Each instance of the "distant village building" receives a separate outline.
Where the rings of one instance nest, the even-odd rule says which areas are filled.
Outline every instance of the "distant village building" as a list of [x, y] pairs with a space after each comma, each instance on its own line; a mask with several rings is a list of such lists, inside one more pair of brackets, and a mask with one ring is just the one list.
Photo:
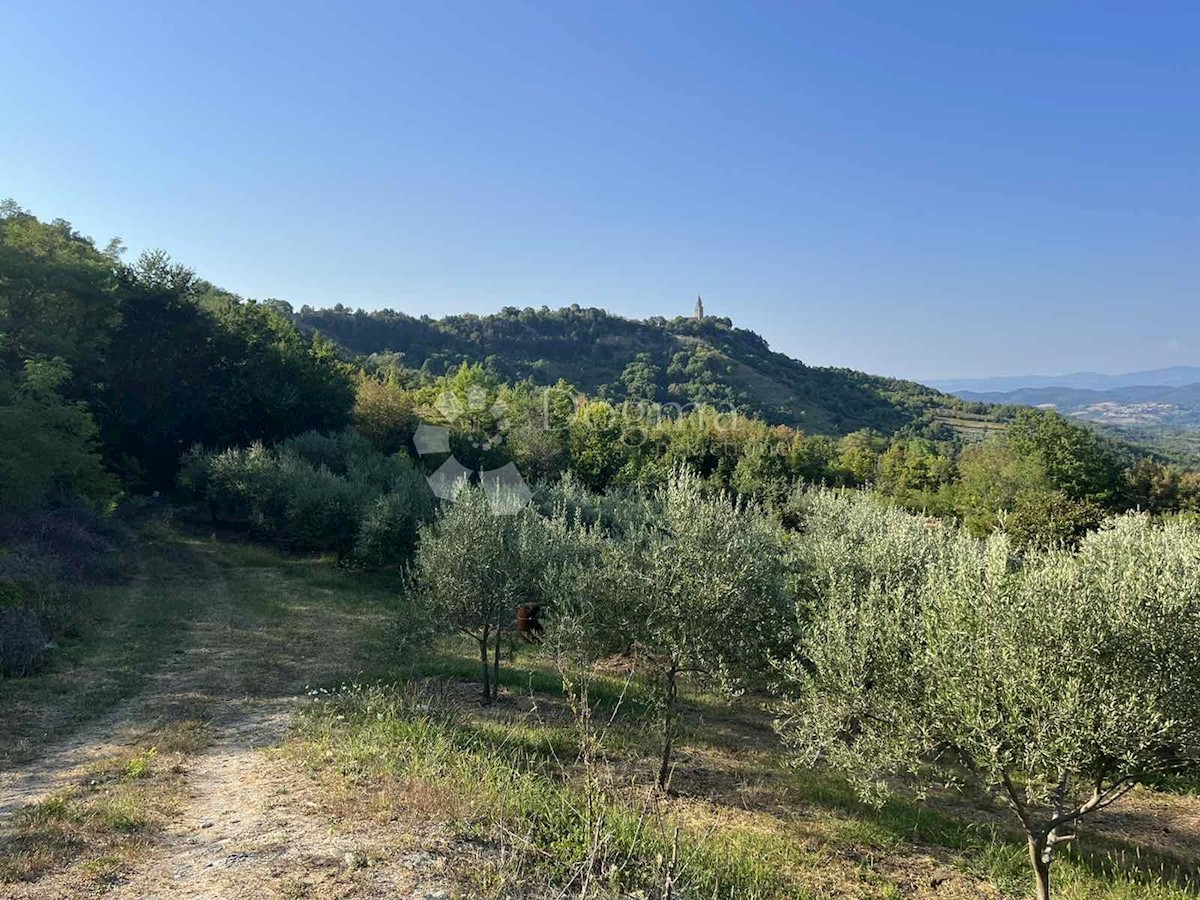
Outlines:
[[704, 316], [704, 309], [701, 297], [698, 294], [693, 318], [697, 321], [703, 320]]

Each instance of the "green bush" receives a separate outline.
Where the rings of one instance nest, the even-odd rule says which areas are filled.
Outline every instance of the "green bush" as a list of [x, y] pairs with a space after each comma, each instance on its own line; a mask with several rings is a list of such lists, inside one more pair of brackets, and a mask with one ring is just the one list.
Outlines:
[[195, 484], [202, 480], [205, 486], [205, 499], [214, 521], [241, 522], [252, 521], [267, 484], [268, 477], [275, 462], [268, 450], [259, 442], [247, 448], [233, 448], [211, 455], [207, 475], [202, 477], [196, 471], [203, 456], [197, 455], [188, 465], [189, 483]]
[[428, 494], [427, 481], [415, 472], [409, 458], [400, 453], [389, 457], [375, 452], [368, 455], [352, 457], [349, 462], [345, 476], [350, 481], [358, 485], [360, 489], [371, 494], [383, 494], [394, 490], [399, 483], [421, 488]]
[[1061, 491], [1022, 490], [1018, 495], [1012, 511], [1003, 519], [1004, 529], [1019, 548], [1046, 548], [1058, 546], [1076, 546], [1085, 534], [1097, 528], [1104, 519], [1104, 510], [1091, 501], [1072, 499]]
[[194, 500], [201, 501], [206, 500], [213, 466], [213, 454], [209, 452], [200, 444], [194, 444], [181, 456], [177, 483], [178, 487]]
[[330, 436], [309, 432], [286, 441], [274, 452], [258, 442], [247, 448], [231, 448], [215, 453], [194, 445], [182, 458], [179, 485], [194, 496], [204, 498], [214, 520], [248, 524], [256, 535], [306, 550], [333, 550], [342, 564], [353, 554], [357, 561], [370, 565], [402, 564], [411, 556], [420, 524], [433, 518], [433, 498], [425, 480], [405, 457], [379, 455], [362, 437], [344, 432]]
[[30, 609], [19, 607], [0, 607], [0, 677], [21, 676], [31, 674], [38, 666], [45, 654], [49, 638], [37, 614]]
[[355, 430], [348, 429], [330, 434], [313, 431], [308, 431], [284, 440], [279, 446], [280, 455], [292, 455], [304, 460], [316, 468], [324, 467], [338, 475], [346, 475], [354, 462], [370, 457], [384, 459], [381, 455], [375, 452], [370, 442]]
[[433, 496], [424, 478], [409, 466], [404, 466], [390, 485], [390, 491], [368, 502], [364, 512], [354, 548], [355, 560], [363, 564], [373, 566], [399, 565], [408, 561], [414, 552], [420, 527], [433, 518], [434, 508]]
[[1057, 847], [1074, 839], [1082, 819], [1115, 803], [1137, 784], [1154, 783], [1170, 772], [1195, 773], [1200, 762], [1200, 530], [1183, 519], [1158, 523], [1144, 515], [1123, 515], [1081, 539], [1077, 552], [1063, 547], [1019, 553], [1003, 531], [981, 541], [956, 528], [930, 527], [919, 519], [847, 499], [838, 515], [809, 515], [804, 541], [813, 574], [801, 616], [809, 623], [782, 673], [793, 694], [782, 706], [779, 727], [802, 761], [823, 763], [851, 775], [871, 795], [882, 797], [898, 776], [971, 781], [1000, 795], [1014, 811], [1027, 837], [1041, 900], [1049, 897], [1050, 869]]
[[[340, 565], [347, 558], [359, 529], [365, 498], [357, 486], [324, 468], [317, 469], [290, 461], [285, 457], [279, 469], [288, 473], [284, 495], [286, 502], [285, 522], [281, 537], [302, 549], [335, 550]], [[275, 486], [283, 487], [278, 479]]]

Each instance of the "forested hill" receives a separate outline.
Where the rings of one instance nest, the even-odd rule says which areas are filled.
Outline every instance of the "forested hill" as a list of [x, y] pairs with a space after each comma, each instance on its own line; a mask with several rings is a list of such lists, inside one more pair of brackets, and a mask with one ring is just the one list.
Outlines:
[[387, 310], [369, 312], [338, 306], [328, 309], [301, 308], [296, 317], [302, 328], [315, 330], [358, 355], [393, 358], [406, 367], [440, 375], [464, 362], [484, 363], [502, 378], [552, 385], [561, 379], [599, 398], [711, 404], [756, 412], [772, 423], [794, 425], [810, 433], [843, 434], [866, 428], [890, 434], [902, 431], [932, 435], [945, 430], [946, 421], [969, 427], [973, 421], [995, 419], [996, 408], [951, 397], [917, 383], [868, 375], [848, 369], [812, 367], [771, 349], [762, 337], [718, 317], [630, 320], [597, 309], [572, 306], [556, 310], [507, 307], [493, 316], [459, 315], [436, 320]]

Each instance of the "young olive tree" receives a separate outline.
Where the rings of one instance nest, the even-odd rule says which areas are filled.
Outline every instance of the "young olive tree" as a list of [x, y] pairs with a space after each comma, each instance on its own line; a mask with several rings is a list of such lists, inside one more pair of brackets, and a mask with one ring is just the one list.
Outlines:
[[634, 644], [657, 666], [662, 693], [661, 718], [663, 737], [657, 785], [665, 790], [669, 781], [677, 712], [676, 705], [680, 675], [693, 675], [708, 679], [726, 691], [734, 692], [748, 679], [766, 673], [770, 649], [778, 643], [784, 627], [785, 566], [779, 531], [768, 518], [724, 493], [707, 496], [699, 479], [687, 472], [676, 472], [658, 494], [658, 514], [609, 547], [604, 565], [619, 593]]
[[[246, 448], [230, 448], [220, 453], [208, 454], [199, 453], [193, 456], [194, 464], [188, 467], [192, 484], [203, 485], [205, 499], [213, 521], [248, 521], [252, 519], [262, 491], [262, 486], [277, 463], [272, 454], [262, 443], [257, 442]], [[202, 476], [195, 470], [207, 460], [207, 472]]]
[[324, 467], [315, 468], [301, 460], [292, 461], [290, 457], [282, 456], [280, 472], [290, 472], [286, 482], [286, 510], [281, 536], [299, 548], [336, 551], [338, 566], [346, 562], [359, 530], [366, 498], [361, 486], [335, 474]]
[[[540, 516], [528, 507], [510, 513], [500, 513], [495, 499], [484, 488], [464, 484], [437, 520], [421, 528], [412, 569], [417, 601], [427, 622], [435, 628], [460, 631], [478, 642], [481, 663], [483, 703], [491, 703], [498, 695], [500, 663], [500, 636], [505, 624], [512, 621], [518, 604], [540, 601], [543, 582], [541, 577], [551, 545], [545, 539], [546, 526]], [[494, 640], [494, 660], [489, 667], [489, 648]]]
[[792, 507], [801, 530], [794, 540], [798, 571], [795, 618], [799, 640], [780, 670], [791, 697], [776, 725], [803, 762], [822, 761], [849, 774], [863, 796], [878, 798], [885, 788], [874, 772], [901, 769], [915, 751], [901, 740], [916, 729], [918, 681], [913, 674], [921, 591], [929, 567], [937, 560], [946, 534], [939, 524], [892, 507], [861, 492], [805, 489], [792, 498]]
[[[950, 778], [966, 777], [1005, 798], [1026, 834], [1038, 900], [1050, 898], [1050, 870], [1057, 846], [1074, 839], [1080, 820], [1116, 802], [1136, 785], [1200, 763], [1200, 532], [1185, 522], [1154, 523], [1144, 516], [1126, 516], [1083, 539], [1077, 552], [1057, 549], [1016, 558], [1004, 534], [983, 541], [952, 534], [938, 546], [918, 590], [888, 587], [884, 578], [870, 578], [864, 590], [824, 593], [817, 611], [828, 623], [814, 628], [788, 672], [799, 691], [780, 724], [785, 736], [811, 760], [819, 757], [879, 787], [885, 775], [930, 765]], [[875, 636], [868, 642], [859, 637], [867, 622]]]
[[604, 558], [613, 540], [600, 526], [584, 521], [577, 510], [563, 504], [554, 509], [544, 525], [547, 564], [541, 573], [546, 630], [540, 642], [542, 652], [552, 660], [562, 680], [564, 691], [571, 705], [580, 734], [581, 757], [590, 766], [597, 736], [591, 728], [592, 709], [589, 697], [598, 661], [624, 649], [624, 636], [628, 634], [628, 624], [622, 617], [624, 609], [612, 596], [613, 585], [604, 567]]

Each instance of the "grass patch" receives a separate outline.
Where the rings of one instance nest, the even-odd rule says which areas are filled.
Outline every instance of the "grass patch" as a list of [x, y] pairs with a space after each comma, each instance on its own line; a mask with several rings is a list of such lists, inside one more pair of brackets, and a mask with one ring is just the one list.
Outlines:
[[135, 755], [125, 763], [122, 778], [126, 781], [133, 781], [148, 777], [151, 772], [151, 767], [157, 754], [157, 748], [152, 746], [149, 750]]
[[[812, 770], [797, 770], [790, 773], [788, 790], [797, 802], [814, 804], [836, 814], [827, 824], [831, 840], [887, 853], [911, 846], [941, 847], [954, 852], [954, 863], [962, 871], [982, 879], [1006, 892], [1021, 893], [1031, 880], [1025, 841], [1003, 809], [981, 815], [977, 823], [968, 823], [935, 807], [899, 796], [877, 809], [861, 803], [848, 783]], [[1200, 896], [1195, 861], [1137, 848], [1090, 831], [1085, 820], [1077, 843], [1061, 848], [1054, 862], [1055, 897], [1067, 898], [1179, 898]]]
[[[283, 557], [261, 546], [226, 542], [176, 530], [158, 520], [143, 524], [137, 545], [128, 551], [127, 568], [137, 573], [129, 583], [84, 590], [74, 629], [61, 640], [47, 667], [36, 676], [0, 680], [0, 769], [15, 767], [35, 757], [41, 748], [147, 690], [146, 673], [172, 665], [186, 681], [185, 701], [173, 697], [155, 698], [152, 720], [161, 725], [182, 721], [205, 722], [228, 697], [298, 696], [308, 684], [335, 684], [349, 675], [382, 676], [394, 671], [402, 581], [397, 573], [347, 573], [321, 557]], [[193, 724], [191, 737], [199, 740], [198, 725]], [[187, 742], [184, 726], [176, 737]], [[208, 664], [217, 653], [219, 665]]]
[[587, 883], [616, 895], [659, 888], [670, 875], [695, 896], [752, 900], [804, 896], [782, 870], [781, 849], [764, 843], [745, 853], [723, 841], [678, 827], [653, 798], [636, 803], [581, 789], [574, 757], [564, 755], [575, 746], [563, 733], [530, 734], [533, 729], [516, 724], [474, 723], [434, 695], [410, 687], [355, 687], [318, 697], [304, 715], [294, 752], [312, 768], [331, 770], [350, 780], [395, 779], [442, 798], [441, 804], [426, 805], [427, 815], [454, 825], [462, 839], [479, 842], [506, 840], [530, 866], [509, 866], [506, 875], [492, 867], [465, 873], [485, 896], [517, 875], [575, 888]]
[[[489, 844], [503, 849], [490, 856], [466, 853], [468, 896], [504, 896], [520, 884], [579, 890], [585, 881], [597, 897], [659, 892], [674, 852], [676, 877], [689, 896], [760, 898], [823, 896], [903, 897], [925, 892], [948, 877], [960, 880], [971, 895], [991, 889], [1021, 897], [1031, 881], [1024, 842], [994, 809], [965, 821], [940, 808], [900, 796], [877, 809], [861, 803], [846, 782], [817, 771], [787, 769], [781, 750], [736, 740], [746, 723], [764, 730], [766, 716], [746, 703], [727, 705], [703, 694], [684, 703], [688, 723], [681, 751], [681, 796], [656, 799], [642, 787], [650, 778], [657, 741], [637, 708], [625, 709], [606, 739], [604, 759], [595, 772], [584, 772], [578, 762], [579, 737], [568, 715], [540, 714], [562, 705], [560, 682], [546, 660], [521, 653], [508, 667], [503, 682], [517, 698], [490, 708], [479, 708], [470, 689], [453, 691], [452, 681], [477, 679], [469, 648], [453, 646], [439, 657], [433, 650], [413, 667], [423, 677], [400, 687], [355, 686], [320, 697], [305, 714], [293, 750], [313, 769], [388, 800], [378, 814], [392, 820], [401, 808], [449, 826], [470, 846]], [[1055, 865], [1056, 896], [1068, 900], [1178, 900], [1199, 895], [1191, 861], [1143, 851], [1085, 830], [1078, 845], [1061, 854]], [[699, 777], [700, 763], [727, 768]], [[713, 732], [730, 732], [729, 740], [712, 738]], [[603, 784], [598, 796], [588, 789], [591, 783]], [[756, 789], [739, 794], [739, 781]], [[608, 686], [619, 693], [619, 678]]]
[[102, 885], [116, 881], [149, 845], [177, 812], [184, 788], [175, 759], [166, 759], [152, 747], [139, 752], [106, 760], [90, 771], [83, 782], [13, 814], [10, 832], [0, 847], [0, 883], [31, 881], [75, 865], [86, 880]]
[[187, 637], [186, 624], [200, 598], [200, 587], [207, 581], [195, 563], [164, 542], [142, 542], [139, 554], [130, 553], [128, 567], [140, 571], [132, 583], [84, 590], [72, 630], [61, 638], [44, 671], [35, 676], [0, 680], [0, 720], [6, 724], [0, 737], [0, 768], [12, 767], [35, 756], [42, 745], [78, 728], [144, 687], [144, 675], [182, 647]]
[[[407, 824], [415, 836], [436, 822], [454, 837], [452, 861], [465, 897], [497, 899], [525, 890], [658, 897], [669, 874], [687, 897], [764, 899], [836, 896], [887, 898], [930, 896], [934, 879], [958, 878], [952, 897], [1026, 894], [1029, 882], [1024, 844], [997, 809], [974, 810], [967, 802], [921, 804], [901, 796], [878, 809], [861, 804], [847, 783], [819, 772], [789, 769], [757, 697], [733, 701], [690, 689], [682, 699], [674, 798], [648, 792], [658, 746], [653, 686], [612, 669], [591, 687], [598, 720], [617, 714], [594, 767], [579, 763], [580, 737], [552, 662], [535, 649], [514, 643], [501, 669], [502, 701], [484, 710], [476, 699], [479, 666], [474, 645], [446, 640], [415, 654], [405, 649], [403, 585], [395, 573], [345, 571], [322, 557], [282, 556], [270, 548], [157, 525], [143, 541], [138, 582], [90, 591], [91, 626], [66, 642], [45, 674], [0, 683], [1, 760], [28, 757], [44, 733], [65, 731], [146, 688], [148, 669], [181, 673], [184, 686], [150, 706], [127, 752], [106, 760], [70, 789], [17, 815], [0, 854], [0, 881], [30, 880], [67, 868], [100, 891], [121, 881], [156, 840], [183, 793], [179, 764], [208, 745], [230, 698], [291, 698], [321, 687], [303, 712], [287, 750], [306, 765], [331, 809], [344, 802], [347, 827], [361, 828], [365, 819]], [[1055, 863], [1056, 897], [1066, 900], [1178, 900], [1200, 896], [1193, 879], [1195, 862], [1101, 838], [1084, 825], [1080, 841]]]

